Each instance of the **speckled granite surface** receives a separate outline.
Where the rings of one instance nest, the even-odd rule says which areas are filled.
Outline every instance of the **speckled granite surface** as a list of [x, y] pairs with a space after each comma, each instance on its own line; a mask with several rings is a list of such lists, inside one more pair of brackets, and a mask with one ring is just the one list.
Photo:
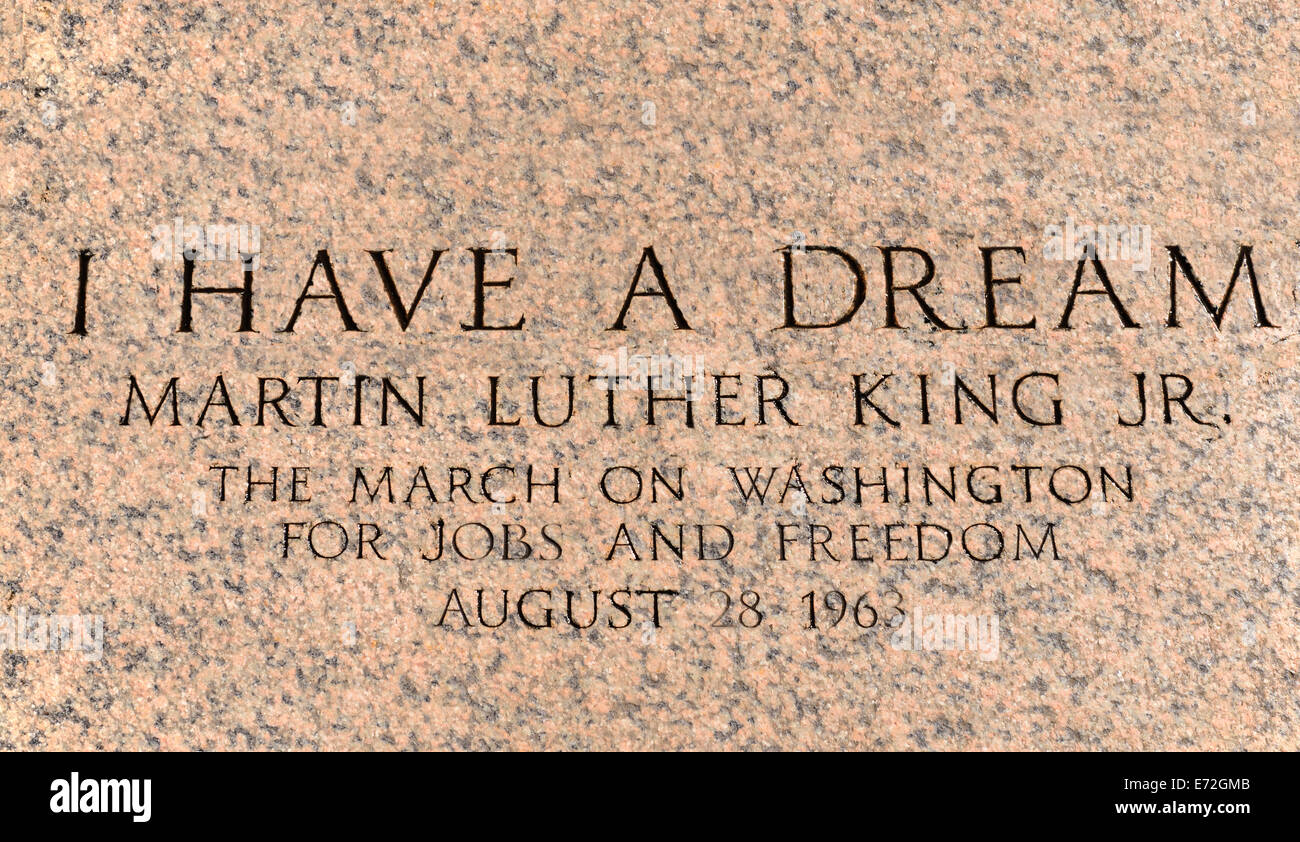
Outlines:
[[[9, 3], [0, 60], [0, 317], [6, 336], [0, 409], [0, 608], [9, 618], [99, 617], [103, 652], [49, 651], [15, 638], [0, 656], [0, 746], [7, 749], [716, 748], [1298, 748], [1296, 308], [1299, 126], [1296, 11], [1280, 3], [1128, 3], [769, 5], [488, 2], [474, 4], [140, 3]], [[586, 378], [618, 352], [698, 357], [707, 372], [740, 374], [737, 428], [714, 425], [710, 390], [691, 429], [672, 405], [648, 428], [625, 393], [628, 424], [603, 427], [605, 398]], [[155, 254], [155, 228], [177, 221], [257, 230], [255, 333], [241, 333], [234, 297], [198, 297], [192, 334], [178, 334], [182, 265]], [[1058, 529], [1059, 557], [913, 560], [850, 560], [850, 524], [920, 523]], [[1026, 261], [998, 264], [1025, 281], [997, 293], [1006, 321], [1039, 320], [1036, 331], [929, 331], [913, 299], [899, 295], [900, 331], [882, 328], [883, 245], [925, 248], [938, 267], [927, 297], [954, 325], [985, 320], [980, 246], [1022, 246]], [[782, 331], [782, 245], [841, 247], [866, 267], [867, 302], [846, 327]], [[1008, 499], [829, 505], [817, 476], [826, 465], [945, 470], [1000, 465]], [[1102, 297], [1080, 297], [1071, 331], [1056, 331], [1076, 267], [1044, 251], [1051, 225], [1150, 226], [1151, 271], [1107, 260], [1114, 287], [1141, 328], [1127, 329]], [[1183, 328], [1166, 329], [1168, 244], [1180, 244], [1217, 302], [1241, 244], [1250, 244], [1274, 329], [1256, 329], [1243, 285], [1218, 331], [1183, 285]], [[447, 502], [449, 466], [480, 472], [498, 463], [562, 472], [561, 503]], [[523, 524], [537, 552], [527, 560], [423, 560], [436, 521]], [[997, 652], [913, 651], [890, 643], [903, 611], [997, 618]], [[1036, 477], [1032, 502], [1014, 497], [1015, 465], [1133, 469], [1133, 498], [1062, 503]], [[1190, 407], [1215, 424], [1116, 425], [1137, 373], [1180, 373], [1197, 383]], [[268, 422], [254, 426], [260, 378], [343, 377], [326, 391], [327, 427]], [[501, 590], [552, 589], [557, 629], [462, 627], [446, 607], [455, 588], [472, 616], [480, 587], [493, 619]], [[351, 375], [390, 376], [407, 398], [427, 378], [427, 423], [349, 424]], [[1001, 375], [1002, 417], [919, 423], [913, 393], [920, 372], [944, 395], [959, 375], [983, 396], [989, 372]], [[282, 551], [283, 522], [376, 523], [383, 558]], [[488, 425], [488, 376], [501, 376], [507, 417], [529, 412], [528, 377], [544, 376], [551, 412], [569, 374], [579, 378], [574, 421], [558, 429]], [[599, 497], [600, 476], [611, 465], [685, 467], [685, 499], [617, 505]], [[737, 548], [723, 561], [648, 554], [650, 524], [729, 524]], [[814, 502], [743, 506], [726, 466], [800, 466]], [[646, 245], [652, 244], [693, 331], [678, 331], [662, 301], [637, 299], [624, 332], [608, 332]], [[606, 602], [593, 629], [568, 626], [563, 595], [675, 589], [657, 629], [640, 595], [628, 629]], [[1066, 416], [1057, 428], [1022, 424], [1006, 403], [1013, 379], [1034, 370], [1058, 373]], [[310, 503], [246, 495], [234, 471], [226, 503], [212, 466], [310, 468]], [[492, 254], [489, 321], [527, 320], [521, 332], [462, 332], [473, 313], [471, 247], [517, 248], [519, 265]], [[291, 335], [284, 328], [318, 249], [327, 249], [358, 332], [346, 332], [332, 303], [309, 299]], [[805, 311], [830, 319], [845, 306], [843, 265], [800, 254]], [[853, 425], [852, 375], [891, 372], [902, 423]], [[434, 248], [448, 248], [407, 331], [399, 329], [367, 250], [384, 249], [407, 305]], [[169, 377], [179, 377], [182, 425], [120, 424], [134, 374], [154, 405]], [[753, 425], [755, 376], [777, 372], [790, 383], [789, 424]], [[780, 559], [776, 523], [828, 525], [837, 559], [808, 559], [806, 541]], [[393, 466], [398, 503], [350, 503], [354, 467]], [[806, 592], [819, 604], [831, 588], [848, 594], [847, 618], [834, 628], [807, 629]], [[79, 250], [92, 250], [85, 336], [72, 334]], [[196, 284], [238, 286], [238, 262], [199, 261]], [[417, 465], [425, 465], [439, 502], [402, 503]], [[221, 374], [240, 426], [220, 406], [193, 423]], [[741, 590], [760, 594], [763, 623], [737, 625]], [[855, 628], [852, 606], [861, 594], [880, 616], [874, 628]], [[642, 557], [610, 549], [624, 521]], [[564, 548], [554, 559], [539, 534], [548, 523]], [[722, 628], [719, 588], [736, 601]]]

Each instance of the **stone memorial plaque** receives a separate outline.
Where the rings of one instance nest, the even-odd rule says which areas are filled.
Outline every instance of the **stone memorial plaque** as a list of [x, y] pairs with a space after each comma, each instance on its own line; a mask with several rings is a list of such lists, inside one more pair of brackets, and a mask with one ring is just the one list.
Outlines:
[[1276, 3], [1024, 4], [407, 3], [23, 3], [2, 9], [0, 288], [5, 396], [0, 407], [0, 747], [9, 750], [501, 750], [506, 749], [1255, 750], [1298, 749], [1297, 457], [1300, 114], [1295, 10]]

